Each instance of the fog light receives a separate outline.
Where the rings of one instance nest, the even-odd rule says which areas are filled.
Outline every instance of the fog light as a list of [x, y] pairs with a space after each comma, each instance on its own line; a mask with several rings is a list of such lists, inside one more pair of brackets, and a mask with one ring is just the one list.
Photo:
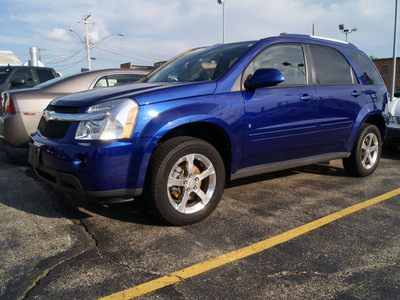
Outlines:
[[73, 166], [78, 169], [80, 169], [86, 166], [87, 162], [87, 161], [86, 157], [82, 154], [77, 154], [73, 157], [72, 162]]

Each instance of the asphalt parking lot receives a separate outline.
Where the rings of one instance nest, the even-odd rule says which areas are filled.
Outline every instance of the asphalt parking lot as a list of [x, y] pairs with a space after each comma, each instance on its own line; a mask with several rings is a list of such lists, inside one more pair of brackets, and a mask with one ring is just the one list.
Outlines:
[[210, 217], [201, 223], [185, 227], [168, 227], [154, 219], [140, 203], [126, 203], [107, 207], [84, 204], [71, 196], [56, 192], [36, 179], [25, 158], [26, 152], [8, 147], [0, 143], [0, 299], [128, 299], [134, 297], [144, 299], [400, 299], [400, 167], [400, 152], [384, 152], [378, 169], [372, 176], [365, 178], [353, 178], [346, 175], [339, 161], [268, 174], [232, 182], [226, 188], [220, 205]]

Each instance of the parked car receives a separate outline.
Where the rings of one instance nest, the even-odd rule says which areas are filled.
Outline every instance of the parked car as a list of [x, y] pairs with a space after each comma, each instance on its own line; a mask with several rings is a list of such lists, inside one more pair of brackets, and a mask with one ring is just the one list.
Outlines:
[[398, 92], [393, 96], [395, 96], [392, 101], [388, 103], [388, 119], [389, 121], [387, 127], [387, 135], [383, 145], [386, 150], [393, 151], [397, 149], [400, 145], [400, 106], [399, 101], [400, 93]]
[[11, 146], [18, 147], [27, 147], [30, 139], [30, 134], [35, 132], [37, 128], [44, 109], [47, 107], [51, 100], [61, 96], [86, 90], [115, 86], [132, 83], [146, 76], [150, 72], [128, 69], [106, 69], [77, 74], [67, 77], [60, 77], [46, 82], [30, 89], [7, 91], [3, 93], [0, 120], [0, 138]]
[[215, 209], [222, 195], [226, 180], [233, 180], [244, 177], [343, 158], [344, 169], [352, 176], [367, 176], [373, 173], [380, 159], [382, 140], [385, 134], [385, 106], [388, 100], [387, 90], [375, 66], [367, 56], [352, 44], [302, 35], [282, 35], [255, 41], [225, 44], [191, 50], [173, 59], [145, 78], [143, 83], [113, 89], [93, 91], [66, 96], [52, 101], [45, 111], [30, 145], [29, 161], [42, 179], [57, 188], [72, 192], [83, 199], [105, 202], [126, 201], [141, 196], [149, 202], [156, 213], [169, 224], [182, 225], [194, 223], [204, 219]]
[[20, 66], [0, 66], [0, 93], [6, 90], [10, 90], [27, 88], [31, 88], [41, 83], [45, 82], [58, 76], [55, 70], [51, 68], [42, 67]]

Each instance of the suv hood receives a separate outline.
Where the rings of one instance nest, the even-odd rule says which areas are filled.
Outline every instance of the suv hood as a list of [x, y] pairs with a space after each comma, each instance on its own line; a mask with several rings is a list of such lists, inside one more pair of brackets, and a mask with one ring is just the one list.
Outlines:
[[121, 86], [81, 92], [58, 98], [51, 102], [52, 105], [61, 106], [73, 106], [78, 107], [89, 106], [106, 101], [111, 100], [125, 98], [131, 98], [136, 100], [141, 105], [184, 98], [194, 97], [204, 95], [213, 94], [217, 86], [216, 81], [209, 81], [211, 82], [189, 83], [139, 83]]

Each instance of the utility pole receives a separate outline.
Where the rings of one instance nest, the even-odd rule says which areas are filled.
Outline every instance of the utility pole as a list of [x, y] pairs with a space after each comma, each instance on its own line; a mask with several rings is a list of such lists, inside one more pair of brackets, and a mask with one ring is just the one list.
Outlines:
[[[115, 34], [111, 34], [103, 38], [99, 41], [95, 42], [91, 42], [89, 38], [88, 27], [87, 25], [90, 24], [94, 25], [96, 23], [88, 23], [88, 18], [92, 15], [88, 14], [90, 15], [84, 15], [82, 16], [83, 22], [77, 22], [80, 23], [84, 23], [85, 25], [85, 39], [82, 38], [73, 28], [69, 28], [69, 32], [74, 32], [82, 43], [84, 44], [84, 48], [86, 48], [87, 54], [87, 58], [88, 70], [91, 70], [91, 59], [95, 59], [90, 56], [90, 47], [95, 48], [97, 44], [101, 42], [105, 39], [111, 36], [117, 35], [120, 36], [124, 36], [124, 34], [122, 33]], [[82, 71], [86, 70], [82, 68]]]
[[80, 23], [84, 23], [85, 25], [86, 43], [87, 56], [88, 70], [91, 70], [91, 66], [90, 49], [89, 39], [88, 30], [88, 24], [93, 24], [95, 23], [90, 23], [87, 21], [88, 19], [91, 15], [89, 14], [90, 15], [86, 15], [82, 16], [82, 20], [83, 18], [84, 22], [78, 22]]

